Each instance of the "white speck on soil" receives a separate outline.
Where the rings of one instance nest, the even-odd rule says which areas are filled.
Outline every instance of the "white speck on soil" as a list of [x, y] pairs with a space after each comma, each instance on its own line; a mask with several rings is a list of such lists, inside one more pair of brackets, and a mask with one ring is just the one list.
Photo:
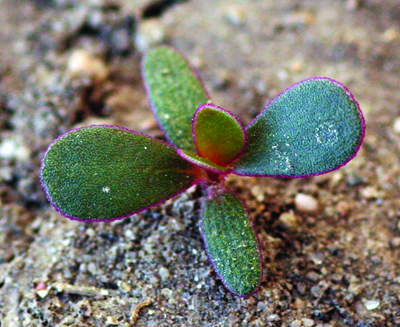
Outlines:
[[25, 160], [29, 158], [29, 153], [28, 149], [17, 142], [16, 140], [6, 139], [0, 145], [0, 157], [4, 159], [12, 159]]
[[377, 309], [380, 305], [380, 301], [378, 300], [370, 300], [365, 302], [365, 308], [368, 310], [373, 310]]
[[164, 267], [161, 267], [159, 270], [159, 272], [160, 276], [163, 281], [167, 280], [170, 276], [170, 273], [168, 269]]

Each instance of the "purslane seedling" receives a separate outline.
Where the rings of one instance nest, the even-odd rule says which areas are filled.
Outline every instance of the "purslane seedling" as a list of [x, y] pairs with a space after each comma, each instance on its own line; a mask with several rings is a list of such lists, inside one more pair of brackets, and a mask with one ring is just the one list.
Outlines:
[[318, 175], [340, 168], [354, 157], [362, 142], [365, 130], [365, 122], [357, 102], [347, 88], [332, 79], [321, 77], [307, 79], [292, 86], [272, 100], [245, 129], [237, 117], [228, 111], [213, 104], [200, 79], [183, 56], [170, 47], [162, 46], [149, 51], [143, 61], [143, 76], [154, 113], [167, 138], [169, 143], [120, 127], [100, 125], [81, 128], [70, 131], [56, 139], [48, 148], [42, 161], [41, 180], [48, 198], [56, 210], [71, 219], [85, 221], [109, 221], [129, 216], [161, 203], [179, 194], [195, 184], [202, 186], [205, 190], [201, 211], [201, 233], [212, 265], [226, 287], [235, 295], [247, 297], [255, 293], [261, 283], [263, 270], [260, 243], [256, 234], [253, 222], [241, 200], [224, 185], [226, 175], [230, 173], [245, 176], [301, 177]]

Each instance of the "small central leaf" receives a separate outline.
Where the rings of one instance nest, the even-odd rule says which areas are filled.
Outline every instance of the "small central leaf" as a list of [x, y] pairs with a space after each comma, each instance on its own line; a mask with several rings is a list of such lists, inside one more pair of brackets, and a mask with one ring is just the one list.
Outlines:
[[182, 159], [177, 153], [175, 148], [150, 137], [124, 129], [108, 126], [92, 126], [71, 131], [55, 141], [49, 148], [42, 163], [41, 177], [43, 185], [49, 198], [56, 209], [68, 217], [86, 221], [115, 219], [130, 215], [164, 201], [188, 188], [197, 181], [196, 173], [197, 167]]
[[219, 107], [211, 105], [203, 105], [197, 110], [193, 120], [193, 134], [198, 154], [203, 157], [221, 166], [227, 165], [237, 158], [242, 151], [245, 145], [245, 133], [238, 119], [231, 113]]

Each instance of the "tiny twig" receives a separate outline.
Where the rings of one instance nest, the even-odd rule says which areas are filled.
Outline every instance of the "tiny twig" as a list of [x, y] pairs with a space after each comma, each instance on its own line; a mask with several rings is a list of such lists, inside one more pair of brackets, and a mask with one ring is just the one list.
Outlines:
[[139, 303], [134, 309], [132, 312], [131, 316], [131, 320], [132, 324], [135, 324], [137, 319], [138, 319], [139, 313], [142, 307], [149, 306], [152, 302], [152, 300], [150, 299], [144, 301]]
[[79, 295], [92, 297], [97, 296], [109, 296], [110, 294], [109, 290], [103, 289], [101, 289], [94, 287], [78, 285], [74, 285], [66, 283], [62, 283], [58, 282], [57, 283], [53, 283], [51, 286], [58, 292], [64, 292], [68, 294], [77, 294]]

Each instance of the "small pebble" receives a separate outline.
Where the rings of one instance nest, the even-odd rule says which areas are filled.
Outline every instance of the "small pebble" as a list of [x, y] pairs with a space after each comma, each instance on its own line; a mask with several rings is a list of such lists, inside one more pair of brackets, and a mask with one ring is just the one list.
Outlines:
[[394, 133], [399, 134], [400, 134], [400, 117], [396, 117], [398, 118], [395, 118], [392, 126], [393, 130]]
[[372, 310], [377, 309], [380, 305], [380, 301], [378, 300], [370, 300], [365, 302], [365, 306], [367, 310]]
[[282, 69], [278, 70], [276, 74], [278, 79], [282, 81], [286, 81], [288, 79], [289, 75], [289, 73], [285, 70]]
[[13, 178], [14, 170], [10, 167], [0, 167], [0, 180], [9, 181]]
[[109, 295], [109, 291], [105, 289], [101, 289], [100, 292], [101, 295], [104, 296], [108, 296]]
[[313, 262], [314, 264], [318, 265], [322, 264], [324, 259], [324, 255], [322, 253], [318, 252], [316, 253], [314, 253], [310, 254], [310, 258]]
[[165, 40], [166, 33], [164, 25], [157, 19], [149, 19], [147, 20], [142, 20], [140, 24], [136, 33], [135, 40], [135, 47], [141, 52], [145, 52], [150, 48], [163, 42], [164, 38]]
[[322, 291], [320, 287], [318, 286], [313, 286], [310, 291], [312, 295], [316, 298], [318, 298], [321, 294]]
[[380, 193], [375, 187], [369, 186], [364, 188], [363, 188], [360, 193], [361, 193], [361, 196], [366, 199], [375, 199], [380, 197]]
[[39, 282], [35, 288], [35, 290], [39, 291], [42, 290], [46, 290], [47, 288], [46, 284], [43, 282]]
[[236, 27], [241, 27], [245, 25], [246, 21], [246, 10], [243, 8], [239, 6], [232, 6], [234, 5], [227, 7], [224, 13], [224, 16], [229, 23]]
[[68, 61], [67, 67], [71, 74], [75, 75], [76, 74], [85, 74], [92, 78], [97, 82], [102, 82], [106, 80], [108, 76], [109, 72], [107, 67], [105, 63], [100, 59], [95, 57], [83, 50], [76, 50], [72, 52], [72, 53]]
[[392, 239], [391, 242], [392, 246], [395, 248], [396, 248], [400, 247], [400, 237], [396, 237]]
[[269, 321], [279, 321], [280, 319], [278, 315], [276, 314], [272, 314], [268, 316], [267, 319]]
[[307, 279], [311, 280], [311, 281], [315, 282], [319, 280], [319, 274], [313, 271], [310, 272], [306, 275]]
[[302, 71], [304, 66], [303, 62], [298, 60], [297, 61], [293, 61], [290, 66], [290, 70], [294, 73], [298, 73]]
[[265, 198], [264, 195], [262, 188], [258, 185], [254, 186], [250, 189], [251, 194], [258, 200], [256, 201], [263, 202]]
[[364, 181], [358, 174], [354, 173], [350, 173], [345, 179], [346, 184], [351, 187], [359, 186], [365, 183], [364, 182]]
[[307, 290], [306, 286], [305, 284], [300, 282], [300, 283], [297, 284], [297, 289], [299, 293], [303, 295], [304, 294], [306, 294]]
[[228, 319], [231, 324], [234, 324], [240, 322], [240, 320], [237, 316], [231, 315], [229, 315]]
[[170, 273], [168, 269], [164, 267], [161, 267], [159, 270], [159, 272], [160, 276], [163, 281], [167, 280], [170, 276]]
[[311, 319], [306, 318], [302, 318], [301, 320], [303, 324], [303, 326], [307, 327], [311, 327], [314, 326], [315, 322]]
[[124, 232], [125, 237], [130, 240], [135, 240], [136, 238], [136, 236], [134, 232], [130, 229], [126, 229]]
[[171, 218], [169, 221], [169, 226], [175, 231], [181, 231], [185, 230], [185, 225], [178, 220], [174, 218]]
[[347, 0], [346, 3], [346, 8], [350, 10], [356, 10], [361, 8], [363, 4], [364, 0]]
[[87, 235], [91, 238], [93, 238], [96, 234], [97, 233], [93, 230], [95, 229], [89, 228], [86, 230], [86, 235]]
[[155, 276], [151, 276], [149, 279], [149, 286], [150, 288], [154, 286], [151, 285], [154, 285], [158, 283], [159, 281], [159, 279]]
[[337, 211], [340, 215], [345, 217], [346, 216], [350, 213], [351, 209], [351, 204], [349, 202], [345, 201], [340, 201], [337, 205]]
[[293, 211], [288, 211], [290, 212], [285, 212], [281, 214], [279, 218], [279, 222], [285, 227], [290, 228], [294, 228], [298, 226], [298, 220]]
[[96, 275], [98, 271], [96, 264], [94, 262], [90, 262], [87, 267], [88, 270], [91, 274]]
[[313, 22], [314, 18], [314, 14], [310, 11], [296, 11], [298, 12], [293, 12], [284, 17], [282, 21], [284, 27], [293, 28], [310, 25]]
[[348, 293], [348, 294], [344, 296], [344, 300], [347, 301], [350, 305], [354, 300], [354, 295], [352, 293]]
[[215, 69], [212, 79], [211, 84], [212, 82], [212, 87], [219, 90], [223, 90], [227, 88], [231, 82], [232, 78], [228, 70], [219, 68], [221, 69]]
[[298, 211], [303, 212], [313, 212], [317, 211], [318, 207], [318, 203], [316, 199], [313, 196], [301, 193], [298, 193], [295, 197], [295, 206]]
[[[331, 177], [329, 182], [329, 186], [332, 188], [338, 185], [343, 179], [343, 175], [341, 173], [337, 172], [335, 173], [333, 173]], [[320, 176], [324, 176], [326, 175], [322, 175]]]
[[296, 320], [292, 322], [292, 324], [291, 322], [289, 326], [292, 327], [301, 327], [302, 325], [300, 320]]
[[128, 293], [132, 290], [132, 286], [129, 284], [123, 281], [122, 281], [118, 283], [119, 289], [124, 292], [127, 293]]
[[267, 308], [265, 302], [260, 301], [260, 302], [257, 303], [257, 311], [263, 311]]
[[106, 324], [109, 325], [119, 325], [119, 323], [120, 323], [116, 317], [112, 316], [108, 316], [106, 320]]
[[[391, 27], [383, 32], [381, 36], [382, 40], [385, 42], [391, 42], [400, 38], [400, 34], [397, 28]], [[399, 120], [399, 118], [395, 119], [398, 120]], [[400, 122], [397, 123], [400, 124]], [[395, 122], [396, 124], [396, 121]]]
[[154, 129], [156, 129], [158, 126], [157, 122], [152, 116], [151, 118], [144, 120], [140, 123], [140, 130], [143, 131], [148, 131]]
[[173, 291], [171, 289], [167, 288], [163, 288], [161, 291], [161, 294], [168, 298], [173, 294]]
[[4, 159], [17, 159], [22, 161], [28, 159], [30, 154], [28, 149], [20, 144], [14, 140], [8, 139], [9, 140], [4, 140], [0, 145], [0, 157]]
[[348, 286], [348, 291], [352, 293], [353, 295], [357, 295], [356, 296], [360, 294], [362, 290], [362, 287], [360, 285], [351, 283], [349, 287]]
[[45, 298], [49, 293], [49, 291], [47, 290], [39, 290], [36, 292], [39, 297], [41, 298]]
[[175, 298], [169, 298], [168, 301], [169, 304], [172, 305], [177, 305], [178, 302], [177, 301]]
[[305, 305], [304, 300], [303, 302], [300, 298], [296, 298], [294, 303], [294, 307], [299, 310], [300, 310], [304, 309]]

